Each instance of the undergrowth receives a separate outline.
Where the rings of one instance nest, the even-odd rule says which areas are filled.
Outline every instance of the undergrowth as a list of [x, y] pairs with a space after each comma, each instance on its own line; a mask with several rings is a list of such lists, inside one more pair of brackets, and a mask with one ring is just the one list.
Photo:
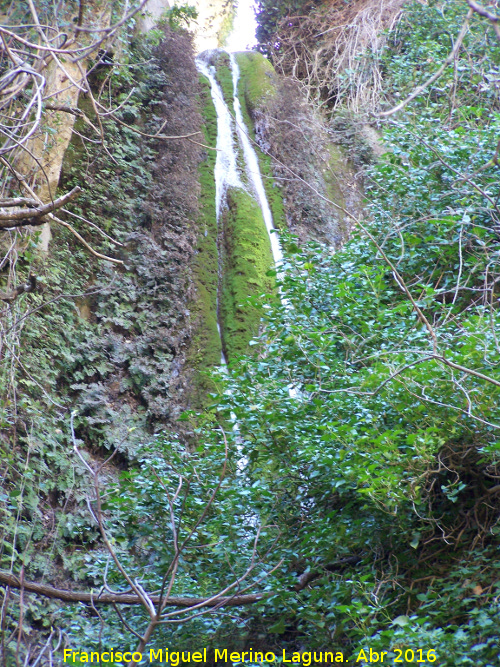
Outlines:
[[[0, 368], [2, 383], [0, 437], [3, 463], [2, 512], [1, 568], [35, 579], [39, 577], [65, 585], [76, 580], [92, 585], [87, 559], [99, 556], [101, 541], [86, 502], [89, 481], [86, 470], [75, 460], [69, 426], [69, 414], [76, 410], [75, 435], [91, 465], [96, 465], [118, 448], [108, 481], [129, 465], [139, 444], [149, 440], [154, 432], [167, 428], [177, 430], [176, 418], [188, 404], [190, 387], [183, 369], [188, 342], [199, 322], [188, 310], [196, 295], [188, 267], [197, 241], [199, 145], [183, 141], [165, 141], [143, 138], [135, 129], [152, 134], [165, 122], [168, 134], [179, 135], [200, 131], [199, 86], [188, 34], [166, 28], [159, 44], [137, 38], [122, 55], [125, 65], [116, 68], [98, 67], [89, 80], [97, 89], [107, 81], [111, 92], [110, 105], [121, 106], [118, 124], [110, 118], [103, 120], [106, 145], [82, 140], [89, 128], [80, 120], [64, 163], [60, 186], [63, 192], [78, 184], [84, 191], [63, 216], [88, 242], [102, 252], [125, 262], [121, 268], [93, 257], [65, 228], [53, 225], [53, 236], [48, 257], [38, 252], [38, 235], [20, 235], [16, 270], [19, 283], [31, 273], [37, 276], [38, 290], [3, 306], [3, 352]], [[34, 598], [25, 599], [24, 621], [28, 635], [20, 644], [26, 649], [55, 623], [57, 604]], [[9, 635], [20, 611], [19, 595], [13, 591], [5, 602], [1, 633]], [[89, 220], [123, 245], [113, 244], [76, 216]], [[6, 651], [15, 656], [17, 637]], [[86, 111], [89, 102], [83, 96], [80, 106]], [[9, 281], [12, 277], [4, 271], [1, 280]]]

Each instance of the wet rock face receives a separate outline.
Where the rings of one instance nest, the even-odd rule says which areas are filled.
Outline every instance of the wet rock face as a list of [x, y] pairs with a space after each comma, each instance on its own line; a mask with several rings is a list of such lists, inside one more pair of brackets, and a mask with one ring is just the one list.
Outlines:
[[171, 3], [167, 0], [149, 0], [144, 7], [139, 25], [141, 32], [147, 32], [153, 28], [162, 14], [172, 6], [173, 2]]
[[294, 81], [277, 75], [270, 64], [260, 53], [238, 54], [242, 77], [245, 103], [254, 127], [256, 141], [264, 152], [271, 156], [273, 174], [276, 187], [281, 193], [288, 228], [297, 235], [302, 242], [313, 239], [338, 248], [348, 236], [350, 223], [342, 209], [347, 209], [354, 213], [360, 208], [361, 189], [355, 178], [355, 172], [325, 121], [307, 102]]
[[[144, 442], [152, 431], [172, 426], [177, 416], [186, 407], [189, 379], [184, 371], [186, 352], [196, 326], [196, 317], [190, 312], [196, 295], [191, 270], [197, 244], [200, 184], [197, 170], [205, 152], [200, 145], [186, 140], [146, 140], [143, 136], [110, 124], [106, 128], [118, 165], [108, 156], [97, 151], [86, 158], [77, 135], [66, 156], [62, 186], [86, 173], [86, 192], [79, 202], [83, 216], [94, 214], [112, 226], [122, 243], [123, 270], [99, 266], [89, 277], [96, 291], [83, 306], [88, 328], [85, 339], [77, 344], [72, 367], [67, 364], [65, 375], [86, 422], [88, 442], [112, 444], [120, 441], [131, 423], [136, 430], [127, 440], [132, 451], [136, 443]], [[151, 66], [133, 82], [141, 93], [127, 112], [151, 135], [163, 124], [174, 137], [201, 132], [203, 125], [199, 102], [199, 86], [189, 34], [166, 27], [163, 41], [155, 48]]]

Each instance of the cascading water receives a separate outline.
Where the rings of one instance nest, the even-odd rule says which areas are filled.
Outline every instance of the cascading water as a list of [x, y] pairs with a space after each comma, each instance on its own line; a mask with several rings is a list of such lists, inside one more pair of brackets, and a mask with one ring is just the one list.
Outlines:
[[[229, 187], [245, 189], [238, 166], [238, 146], [244, 161], [244, 169], [253, 194], [261, 210], [270, 241], [272, 256], [280, 278], [279, 270], [283, 263], [283, 255], [278, 235], [274, 227], [272, 215], [264, 186], [258, 158], [250, 138], [244, 121], [238, 94], [239, 69], [234, 53], [229, 54], [232, 73], [233, 90], [234, 118], [232, 116], [216, 77], [216, 68], [209, 63], [216, 53], [208, 51], [199, 55], [196, 62], [198, 69], [210, 82], [212, 99], [215, 107], [217, 118], [217, 140], [216, 145], [217, 153], [214, 174], [216, 190], [216, 213], [218, 229], [221, 221], [221, 213], [226, 203], [225, 198]], [[239, 39], [247, 39], [247, 43], [254, 43], [255, 23], [252, 0], [245, 4], [244, 0], [240, 0], [235, 26], [239, 26]], [[222, 270], [221, 234], [219, 230], [218, 248], [219, 256], [219, 293], [221, 284]], [[229, 38], [230, 50], [242, 49], [235, 32]], [[240, 445], [237, 445], [240, 455], [237, 465], [239, 471], [243, 472], [248, 462], [245, 456], [241, 456]], [[219, 302], [217, 297], [217, 324], [221, 336], [221, 328]], [[221, 362], [222, 370], [227, 373], [227, 361], [223, 350]], [[296, 395], [296, 390], [292, 387], [288, 387], [291, 398]], [[244, 20], [250, 10], [253, 21]], [[234, 431], [239, 429], [234, 417]]]
[[208, 64], [207, 60], [212, 52], [205, 52], [196, 59], [198, 70], [208, 78], [211, 88], [211, 94], [217, 117], [217, 140], [216, 144], [217, 154], [214, 175], [216, 190], [216, 210], [217, 222], [219, 222], [223, 199], [228, 187], [243, 187], [237, 166], [237, 152], [234, 145], [234, 122], [228, 107], [224, 99], [221, 88], [216, 78], [215, 67]]
[[[212, 99], [215, 107], [217, 118], [217, 138], [216, 147], [217, 153], [214, 174], [216, 197], [216, 211], [217, 227], [220, 222], [220, 215], [228, 187], [236, 187], [243, 188], [237, 165], [237, 152], [234, 145], [233, 119], [226, 103], [220, 86], [216, 78], [215, 67], [209, 64], [208, 60], [211, 52], [205, 52], [196, 59], [198, 71], [205, 75], [210, 83]], [[217, 295], [217, 326], [220, 338], [222, 338], [219, 308], [219, 299]], [[221, 253], [219, 248], [218, 276], [219, 292], [221, 281]], [[223, 370], [227, 371], [227, 361], [223, 349], [221, 363]], [[218, 239], [218, 249], [220, 244]]]
[[283, 264], [283, 255], [278, 236], [274, 227], [272, 215], [263, 183], [261, 172], [257, 155], [253, 147], [245, 124], [243, 118], [240, 101], [238, 95], [239, 68], [234, 54], [230, 54], [233, 79], [234, 103], [235, 117], [237, 130], [244, 156], [247, 174], [254, 189], [257, 200], [262, 211], [265, 224], [269, 235], [274, 263], [277, 268]]
[[[246, 174], [254, 195], [261, 209], [270, 241], [271, 251], [275, 265], [278, 271], [283, 262], [283, 255], [278, 236], [274, 228], [272, 215], [264, 187], [258, 158], [249, 136], [243, 117], [238, 92], [239, 69], [234, 54], [230, 54], [233, 84], [233, 95], [235, 118], [233, 118], [226, 102], [221, 88], [217, 80], [215, 67], [209, 63], [215, 52], [208, 51], [197, 57], [197, 68], [210, 82], [212, 99], [215, 107], [217, 118], [217, 140], [216, 145], [217, 153], [214, 174], [216, 190], [216, 208], [217, 224], [219, 225], [227, 191], [229, 187], [245, 189], [238, 167], [238, 145], [241, 146]], [[219, 335], [221, 332], [221, 325], [219, 315], [219, 307], [217, 307]], [[219, 287], [221, 283], [221, 264], [219, 260]], [[222, 365], [226, 368], [227, 362], [223, 352]], [[221, 253], [219, 248], [219, 259]]]
[[232, 30], [225, 43], [225, 50], [228, 52], [233, 52], [252, 49], [257, 45], [256, 34], [257, 23], [255, 15], [257, 10], [256, 4], [256, 0], [238, 0], [236, 13], [233, 23]]

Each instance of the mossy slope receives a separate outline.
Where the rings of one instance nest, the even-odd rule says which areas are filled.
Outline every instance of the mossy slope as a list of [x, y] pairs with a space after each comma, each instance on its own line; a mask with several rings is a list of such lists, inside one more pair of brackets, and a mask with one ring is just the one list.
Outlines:
[[[199, 217], [197, 226], [199, 233], [197, 252], [193, 265], [196, 288], [196, 301], [193, 307], [197, 314], [197, 326], [187, 359], [192, 372], [191, 407], [202, 407], [209, 392], [214, 390], [213, 382], [206, 371], [220, 364], [222, 346], [229, 361], [248, 351], [248, 342], [258, 332], [260, 312], [254, 298], [274, 291], [274, 280], [266, 275], [273, 264], [269, 239], [259, 205], [248, 192], [231, 188], [227, 195], [227, 207], [217, 227], [216, 221], [214, 171], [216, 152], [208, 150], [199, 168], [201, 188]], [[253, 110], [269, 95], [273, 95], [274, 85], [268, 75], [273, 76], [273, 69], [269, 62], [259, 54], [242, 54], [239, 94], [245, 121], [254, 138], [253, 124], [248, 108]], [[200, 104], [204, 119], [204, 141], [209, 146], [215, 146], [217, 134], [217, 118], [210, 94], [209, 82], [200, 76], [201, 85]], [[273, 184], [270, 158], [258, 150], [260, 163], [275, 224], [279, 226], [284, 220], [283, 205], [280, 191]], [[234, 114], [232, 72], [227, 54], [219, 53], [215, 59], [217, 77], [230, 111]], [[221, 327], [222, 343], [217, 328], [217, 292], [219, 288], [219, 318]], [[219, 260], [221, 278], [219, 287]], [[217, 249], [218, 235], [220, 260]]]
[[[218, 256], [217, 241], [218, 234], [216, 216], [214, 170], [216, 158], [216, 151], [207, 149], [204, 158], [199, 167], [199, 177], [201, 189], [199, 200], [199, 217], [197, 223], [198, 235], [197, 250], [193, 263], [193, 273], [196, 290], [196, 299], [191, 309], [196, 316], [197, 323], [187, 358], [187, 364], [192, 374], [190, 397], [192, 407], [200, 407], [205, 403], [207, 394], [214, 389], [213, 382], [206, 371], [220, 364], [222, 347], [217, 325]], [[200, 105], [204, 121], [203, 132], [205, 145], [215, 147], [217, 138], [217, 120], [215, 108], [211, 99], [210, 84], [207, 78], [200, 74]]]
[[219, 307], [222, 327], [222, 334], [224, 351], [229, 362], [239, 355], [247, 351], [249, 341], [258, 331], [260, 316], [260, 308], [251, 298], [266, 293], [271, 293], [274, 288], [273, 279], [267, 275], [273, 264], [269, 239], [260, 208], [255, 200], [247, 192], [232, 187], [227, 193], [228, 207], [223, 214], [223, 266]]
[[[235, 55], [240, 71], [239, 94], [246, 123], [253, 128], [254, 136], [262, 151], [259, 156], [267, 194], [276, 227], [289, 229], [298, 236], [301, 243], [313, 239], [338, 247], [348, 234], [349, 223], [336, 207], [345, 207], [354, 212], [359, 212], [362, 194], [354, 173], [335, 135], [320, 115], [315, 113], [294, 82], [290, 79], [278, 76], [267, 59], [259, 53], [243, 52]], [[297, 173], [295, 178], [289, 168]]]
[[[271, 64], [262, 54], [254, 52], [243, 52], [236, 54], [236, 59], [240, 72], [240, 76], [238, 84], [238, 95], [240, 100], [243, 116], [251, 137], [255, 142], [256, 136], [256, 121], [261, 113], [261, 109], [266, 102], [277, 94], [276, 81], [277, 76]], [[273, 177], [272, 158], [256, 146], [258, 156], [266, 194], [272, 214], [275, 227], [279, 229], [285, 228], [285, 217], [282, 194]]]
[[269, 61], [262, 54], [255, 52], [241, 52], [236, 54], [236, 60], [238, 64], [240, 72], [240, 92], [243, 92], [244, 99], [247, 109], [250, 114], [254, 113], [268, 96], [274, 96], [276, 93], [276, 87], [274, 81], [277, 76], [273, 67]]
[[220, 51], [214, 56], [213, 63], [216, 69], [216, 78], [221, 88], [224, 99], [232, 115], [234, 116], [234, 98], [233, 75], [229, 56], [225, 51]]

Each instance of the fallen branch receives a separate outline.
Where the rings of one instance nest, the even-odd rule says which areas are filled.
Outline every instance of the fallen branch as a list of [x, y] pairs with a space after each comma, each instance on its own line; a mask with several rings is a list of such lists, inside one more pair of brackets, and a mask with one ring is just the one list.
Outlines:
[[9, 207], [24, 206], [35, 207], [39, 206], [39, 202], [33, 198], [21, 197], [12, 198], [0, 200], [0, 209]]
[[[48, 585], [22, 580], [10, 573], [0, 571], [0, 582], [12, 588], [19, 589], [66, 602], [75, 602], [99, 604], [109, 604], [138, 605], [143, 604], [141, 597], [131, 593], [100, 593], [64, 590]], [[268, 597], [268, 593], [227, 596], [212, 596], [208, 598], [175, 597], [160, 595], [149, 595], [148, 597], [154, 605], [160, 604], [164, 607], [198, 608], [205, 607], [218, 608], [224, 606], [243, 606], [259, 602]], [[356, 565], [363, 559], [359, 556], [350, 556], [324, 566], [322, 571], [308, 571], [299, 576], [297, 584], [293, 587], [295, 591], [300, 592], [310, 583], [323, 575], [325, 571], [330, 572], [339, 571], [350, 565]], [[495, 492], [500, 486], [492, 488], [489, 493]]]
[[119, 265], [123, 265], [123, 261], [118, 259], [113, 258], [98, 252], [92, 248], [78, 232], [68, 223], [58, 218], [52, 214], [49, 214], [50, 219], [55, 222], [67, 228], [93, 255], [100, 259], [103, 259]]

